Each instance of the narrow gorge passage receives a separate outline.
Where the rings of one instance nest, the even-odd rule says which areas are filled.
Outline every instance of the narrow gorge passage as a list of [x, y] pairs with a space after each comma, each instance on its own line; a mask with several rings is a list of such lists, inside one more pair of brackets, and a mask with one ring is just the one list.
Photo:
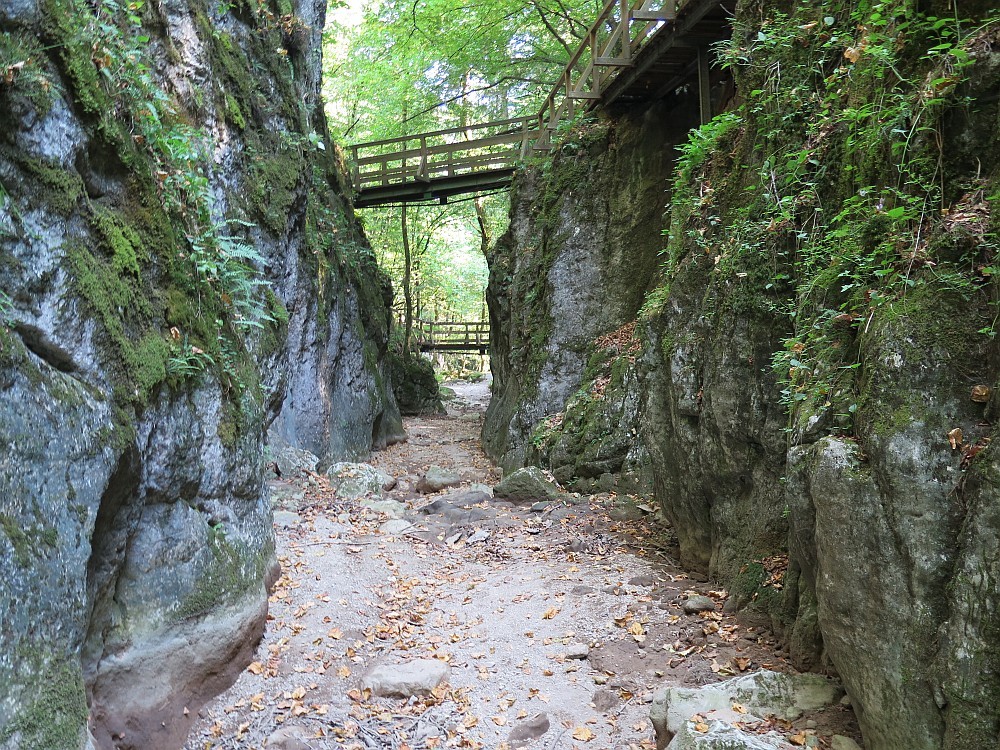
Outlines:
[[[337, 496], [326, 477], [311, 473], [273, 483], [277, 545], [283, 572], [271, 596], [267, 630], [254, 661], [232, 688], [202, 710], [186, 748], [394, 748], [653, 748], [655, 744], [649, 713], [654, 690], [664, 684], [698, 686], [765, 668], [792, 671], [761, 622], [721, 611], [727, 594], [685, 573], [672, 562], [670, 534], [634, 498], [562, 494], [559, 500], [520, 506], [480, 495], [500, 478], [481, 450], [479, 437], [489, 384], [454, 384], [447, 416], [407, 419], [408, 440], [373, 455], [372, 463], [397, 481], [381, 498], [370, 492], [354, 502]], [[790, 736], [807, 729], [827, 746], [833, 734], [859, 737], [850, 707], [838, 704], [777, 727]], [[415, 662], [421, 667], [409, 680], [446, 678], [430, 695], [386, 698], [365, 689], [375, 681], [390, 690], [398, 669], [376, 679], [376, 667]], [[432, 464], [459, 476], [460, 483], [436, 492], [417, 492], [420, 481]], [[685, 614], [684, 603], [696, 596], [709, 597], [714, 610]]]

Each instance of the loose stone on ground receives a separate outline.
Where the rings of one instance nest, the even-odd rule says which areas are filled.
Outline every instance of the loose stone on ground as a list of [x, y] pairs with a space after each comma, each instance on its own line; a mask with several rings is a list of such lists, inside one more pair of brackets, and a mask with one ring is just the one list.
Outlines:
[[425, 494], [431, 494], [453, 486], [457, 485], [462, 481], [459, 473], [437, 466], [430, 466], [418, 482], [416, 488], [418, 492]]
[[382, 697], [392, 697], [409, 698], [416, 695], [426, 695], [447, 679], [450, 671], [446, 662], [432, 659], [419, 659], [399, 664], [390, 664], [377, 666], [366, 675], [362, 683], [364, 687], [370, 689], [374, 695]]
[[392, 485], [394, 481], [392, 476], [366, 463], [353, 463], [341, 462], [333, 465], [326, 471], [331, 487], [338, 497], [347, 500], [357, 500], [369, 495], [377, 497], [381, 496], [384, 487]]
[[499, 499], [508, 500], [516, 504], [532, 504], [542, 501], [549, 501], [558, 499], [560, 493], [558, 485], [540, 469], [532, 466], [516, 470], [504, 478], [499, 484], [494, 487], [494, 496]]
[[688, 598], [684, 603], [682, 608], [685, 613], [690, 614], [695, 614], [706, 611], [714, 611], [716, 607], [715, 601], [706, 596], [696, 595]]

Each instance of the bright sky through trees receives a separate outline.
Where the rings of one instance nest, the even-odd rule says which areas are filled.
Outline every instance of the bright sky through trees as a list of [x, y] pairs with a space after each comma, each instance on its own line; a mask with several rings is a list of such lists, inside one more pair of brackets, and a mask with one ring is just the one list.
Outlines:
[[[342, 144], [356, 143], [534, 113], [562, 70], [599, 6], [593, 0], [370, 0], [332, 4], [326, 32], [324, 86], [331, 129]], [[410, 207], [403, 216], [397, 207], [371, 208], [362, 212], [368, 233], [382, 265], [396, 283], [398, 304], [405, 266], [402, 228], [405, 223], [412, 264], [413, 312], [427, 319], [434, 316], [476, 320], [483, 314], [482, 296], [487, 274], [483, 249], [499, 235], [507, 218], [505, 193], [441, 206]]]

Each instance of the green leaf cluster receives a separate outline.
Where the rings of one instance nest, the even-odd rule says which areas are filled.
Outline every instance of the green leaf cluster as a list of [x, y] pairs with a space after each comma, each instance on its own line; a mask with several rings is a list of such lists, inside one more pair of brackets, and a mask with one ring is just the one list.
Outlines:
[[732, 70], [743, 98], [739, 106], [693, 132], [682, 153], [673, 192], [663, 283], [646, 304], [651, 314], [668, 299], [671, 282], [684, 267], [703, 262], [717, 279], [730, 313], [780, 320], [791, 332], [773, 361], [792, 418], [833, 410], [837, 428], [851, 433], [862, 396], [858, 339], [875, 315], [906, 309], [908, 296], [959, 298], [973, 310], [989, 297], [987, 269], [999, 243], [989, 220], [991, 198], [984, 193], [985, 180], [949, 181], [945, 149], [947, 117], [969, 104], [962, 92], [975, 60], [969, 49], [995, 36], [995, 18], [973, 23], [958, 16], [934, 17], [909, 0], [859, 0], [855, 2], [793, 3], [786, 12], [773, 11], [755, 24], [738, 23], [731, 40], [717, 47], [720, 62]]

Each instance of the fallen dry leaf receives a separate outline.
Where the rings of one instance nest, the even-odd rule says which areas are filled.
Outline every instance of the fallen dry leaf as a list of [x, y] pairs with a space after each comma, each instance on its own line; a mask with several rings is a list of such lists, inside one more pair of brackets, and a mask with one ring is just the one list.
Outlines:
[[587, 727], [581, 726], [574, 729], [572, 733], [572, 737], [577, 740], [586, 742], [592, 740], [596, 735]]
[[961, 428], [955, 428], [948, 432], [948, 438], [952, 450], [956, 450], [962, 447], [964, 435]]
[[975, 385], [971, 391], [971, 400], [977, 403], [986, 403], [989, 401], [992, 394], [992, 389], [986, 385]]

